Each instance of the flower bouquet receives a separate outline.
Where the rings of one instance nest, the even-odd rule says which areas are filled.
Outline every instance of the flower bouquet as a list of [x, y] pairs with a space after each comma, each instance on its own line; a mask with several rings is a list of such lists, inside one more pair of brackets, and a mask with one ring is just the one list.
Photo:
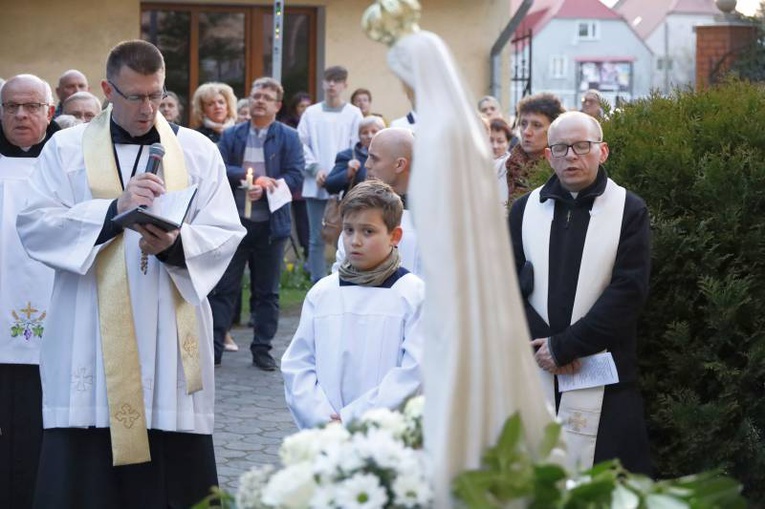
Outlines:
[[422, 449], [422, 419], [423, 397], [409, 399], [402, 413], [380, 408], [370, 411], [357, 422], [345, 427], [339, 423], [331, 423], [322, 428], [303, 430], [286, 438], [280, 449], [280, 456], [283, 466], [278, 470], [271, 466], [253, 468], [241, 476], [236, 501], [237, 509], [290, 509], [317, 508], [370, 509], [427, 508], [432, 502], [432, 493], [427, 459]]

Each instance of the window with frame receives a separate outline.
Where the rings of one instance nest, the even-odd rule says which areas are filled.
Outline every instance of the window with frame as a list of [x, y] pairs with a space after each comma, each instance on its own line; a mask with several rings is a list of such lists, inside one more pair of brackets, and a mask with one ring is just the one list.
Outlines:
[[[142, 3], [141, 8], [141, 38], [154, 44], [162, 51], [166, 61], [166, 88], [176, 93], [184, 104], [184, 123], [190, 118], [190, 99], [199, 85], [212, 80], [229, 84], [237, 97], [248, 97], [250, 84], [259, 77], [272, 75], [273, 8], [269, 6], [228, 6], [192, 4]], [[306, 7], [285, 7], [283, 24], [282, 79], [285, 106], [295, 92], [304, 91], [316, 99], [317, 31], [317, 9]]]
[[565, 56], [557, 55], [553, 55], [550, 59], [550, 74], [551, 78], [556, 79], [561, 79], [566, 77], [567, 60]]
[[599, 29], [599, 22], [590, 20], [586, 20], [584, 21], [579, 21], [578, 23], [577, 36], [578, 40], [596, 40], [600, 38]]

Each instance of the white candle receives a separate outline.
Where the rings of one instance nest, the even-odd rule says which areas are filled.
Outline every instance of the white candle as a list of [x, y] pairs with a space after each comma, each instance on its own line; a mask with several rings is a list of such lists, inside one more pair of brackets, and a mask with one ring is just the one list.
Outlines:
[[249, 219], [251, 215], [251, 200], [249, 195], [249, 191], [253, 185], [253, 169], [248, 167], [246, 176], [247, 190], [244, 212], [244, 217]]

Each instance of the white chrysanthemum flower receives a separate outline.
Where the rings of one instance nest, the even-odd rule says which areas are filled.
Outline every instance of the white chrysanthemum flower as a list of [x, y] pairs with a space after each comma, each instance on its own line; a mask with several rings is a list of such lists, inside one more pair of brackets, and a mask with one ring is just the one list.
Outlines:
[[321, 449], [320, 430], [316, 429], [306, 429], [286, 437], [283, 441], [279, 451], [280, 458], [283, 464], [287, 466], [306, 461], [312, 461]]
[[423, 415], [424, 411], [424, 406], [425, 400], [424, 396], [420, 395], [408, 400], [404, 408], [404, 416], [408, 419], [421, 419]]
[[365, 466], [365, 459], [362, 452], [353, 440], [335, 446], [335, 447], [324, 450], [314, 459], [313, 464], [314, 472], [320, 483], [328, 483], [352, 475]]
[[321, 451], [328, 451], [340, 448], [351, 439], [351, 434], [340, 422], [332, 422], [322, 429], [317, 439], [320, 441]]
[[392, 487], [394, 495], [394, 503], [398, 506], [408, 508], [428, 507], [432, 500], [433, 495], [432, 488], [423, 476], [419, 475], [398, 475], [394, 481]]
[[262, 501], [272, 507], [278, 507], [282, 509], [303, 509], [307, 507], [317, 488], [311, 463], [305, 462], [291, 465], [275, 473], [270, 479], [263, 490]]
[[386, 408], [376, 408], [368, 411], [362, 416], [361, 421], [369, 425], [389, 432], [396, 437], [402, 437], [407, 428], [407, 424], [404, 417], [401, 413], [392, 411]]
[[365, 435], [359, 434], [354, 435], [350, 443], [361, 458], [370, 460], [380, 467], [383, 468], [395, 469], [400, 462], [405, 450], [403, 443], [399, 440], [395, 439], [389, 432], [379, 429], [371, 429]]
[[261, 509], [265, 507], [261, 502], [262, 492], [269, 478], [274, 471], [273, 465], [267, 465], [256, 468], [253, 468], [239, 476], [239, 486], [236, 497], [236, 504], [239, 509]]
[[369, 474], [357, 474], [352, 477], [341, 482], [337, 487], [337, 492], [336, 505], [344, 509], [383, 509], [388, 502], [387, 495], [376, 476]]
[[315, 491], [313, 496], [310, 501], [309, 509], [326, 509], [334, 507], [337, 507], [336, 501], [337, 491], [337, 487], [333, 483], [328, 485], [320, 485], [318, 489]]

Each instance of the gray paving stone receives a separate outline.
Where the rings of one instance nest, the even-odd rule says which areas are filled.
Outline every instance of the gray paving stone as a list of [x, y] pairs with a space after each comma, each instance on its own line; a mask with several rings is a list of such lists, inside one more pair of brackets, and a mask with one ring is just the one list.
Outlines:
[[[231, 332], [239, 348], [239, 352], [225, 352], [221, 367], [215, 369], [216, 383], [216, 416], [214, 440], [220, 487], [232, 494], [236, 493], [239, 476], [251, 468], [268, 464], [279, 465], [278, 451], [283, 437], [298, 431], [284, 402], [283, 380], [278, 370], [274, 372], [263, 372], [252, 365], [251, 355], [248, 348], [252, 333], [249, 328], [236, 328]], [[280, 316], [279, 329], [273, 343], [273, 356], [279, 360], [296, 330], [299, 319], [299, 310]]]

